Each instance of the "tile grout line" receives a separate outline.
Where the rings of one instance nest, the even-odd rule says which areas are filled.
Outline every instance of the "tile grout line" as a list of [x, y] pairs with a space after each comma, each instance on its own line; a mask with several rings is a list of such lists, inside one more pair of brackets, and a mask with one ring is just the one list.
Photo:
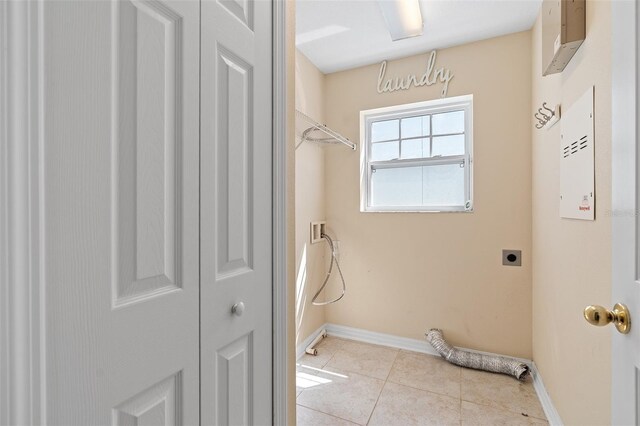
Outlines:
[[384, 380], [385, 384], [388, 381], [390, 374], [394, 367], [397, 361], [398, 357], [400, 353], [400, 350], [397, 350], [395, 356], [388, 373], [387, 374]]
[[[425, 389], [414, 386], [404, 383], [400, 383], [399, 381], [389, 380], [390, 374], [394, 367], [398, 356], [403, 350], [400, 349], [393, 363], [390, 371], [385, 380], [385, 384], [390, 383], [402, 386], [412, 389], [429, 393], [436, 395], [442, 396], [455, 399], [455, 397], [445, 393], [441, 393], [434, 390]], [[460, 387], [460, 393], [459, 399], [462, 400], [461, 384], [462, 378], [462, 367], [456, 367], [459, 369], [460, 377], [459, 383]]]
[[475, 405], [492, 408], [493, 409], [511, 414], [517, 414], [523, 417], [527, 417], [539, 420], [546, 421], [548, 424], [548, 419], [535, 416], [527, 413], [527, 416], [523, 415], [522, 411], [516, 411], [511, 409], [500, 407], [494, 406], [486, 403], [468, 400], [466, 399], [462, 399], [461, 402], [467, 402]]
[[[353, 342], [361, 343], [372, 346], [378, 346], [387, 349], [391, 349], [396, 351], [392, 364], [391, 368], [384, 378], [379, 377], [371, 374], [367, 371], [353, 371], [347, 368], [336, 368], [336, 370], [341, 371], [348, 373], [355, 374], [365, 377], [371, 378], [376, 380], [386, 382], [396, 360], [401, 350], [396, 348], [389, 347], [378, 345], [373, 345], [363, 342], [355, 341]], [[338, 349], [334, 353], [329, 361], [321, 368], [323, 369], [328, 366], [329, 362], [340, 352], [355, 355], [357, 355], [343, 349]], [[348, 340], [347, 338], [342, 340]]]
[[315, 412], [324, 415], [337, 419], [345, 421], [349, 423], [357, 425], [358, 424], [352, 421], [332, 414], [326, 413], [317, 409], [308, 407], [302, 404], [295, 404], [298, 405], [304, 408]]
[[[483, 371], [481, 370], [461, 367], [461, 382], [460, 380], [461, 388], [460, 394], [461, 400], [461, 408], [463, 402], [467, 402], [478, 406], [487, 407], [506, 413], [519, 415], [523, 417], [531, 418], [544, 421], [549, 425], [549, 419], [543, 418], [530, 414], [528, 409], [524, 409], [517, 410], [501, 406], [491, 405], [491, 404], [478, 401], [474, 401], [469, 399], [464, 399], [462, 392], [462, 381], [463, 374], [462, 374], [465, 370], [474, 371]], [[535, 400], [541, 405], [540, 400], [534, 390]], [[518, 384], [523, 384], [526, 382], [520, 382], [518, 379]], [[546, 417], [542, 406], [540, 406], [545, 416]], [[461, 409], [461, 415], [462, 413], [462, 407]], [[491, 373], [494, 374], [499, 374], [497, 373]]]
[[[313, 408], [308, 406], [301, 403], [296, 402], [296, 406], [300, 406], [318, 413], [325, 415], [342, 420], [346, 421], [353, 424], [354, 424], [358, 425], [360, 424], [347, 419], [345, 419], [336, 415], [324, 412], [317, 408]], [[360, 426], [364, 426], [362, 425], [360, 425]]]
[[420, 388], [410, 385], [404, 383], [400, 383], [392, 380], [388, 380], [384, 382], [387, 383], [387, 382], [393, 384], [415, 390], [435, 395], [453, 399], [455, 400], [455, 397], [450, 395], [431, 390]]
[[[324, 368], [334, 356], [337, 351], [334, 351], [331, 355], [326, 362], [319, 367], [319, 370], [324, 371]], [[298, 404], [298, 399], [300, 395], [304, 392], [304, 389], [302, 389], [299, 394], [296, 395], [296, 404]], [[298, 373], [297, 368], [299, 364], [298, 364], [296, 360], [296, 374]], [[315, 372], [316, 375], [320, 373], [321, 372]], [[310, 408], [305, 406], [305, 408]], [[326, 414], [328, 413], [324, 413], [322, 414]]]
[[393, 368], [394, 367], [398, 357], [400, 351], [398, 350], [391, 365], [391, 367], [388, 373], [387, 374], [382, 387], [371, 412], [366, 423], [367, 426], [371, 420], [371, 419], [379, 401], [381, 395], [388, 382], [388, 379]]
[[320, 367], [321, 370], [325, 370], [324, 369], [334, 357], [338, 350], [337, 350], [335, 351], [334, 351], [324, 364]]
[[369, 425], [371, 419], [379, 401], [380, 397], [386, 386], [387, 382], [385, 381], [382, 386], [379, 394], [373, 407], [365, 425]]
[[[318, 413], [349, 422], [350, 423], [359, 425], [360, 424], [350, 420], [337, 416], [333, 414], [327, 413], [316, 408], [312, 408], [305, 405], [297, 401], [298, 395], [296, 398], [296, 405], [300, 405], [300, 406]], [[335, 356], [339, 352], [345, 350], [341, 349], [336, 349], [331, 355], [327, 361], [320, 367], [320, 371], [316, 374], [327, 371], [324, 369]], [[375, 380], [380, 380], [380, 379], [368, 376], [362, 374], [363, 377], [367, 377], [377, 379]], [[355, 375], [360, 373], [348, 372]], [[367, 422], [367, 424], [371, 416], [371, 413]], [[361, 426], [365, 426], [366, 422], [365, 425], [360, 425]], [[300, 394], [305, 391], [304, 390]], [[395, 364], [395, 357], [394, 362]], [[383, 385], [384, 388], [384, 382]], [[375, 410], [375, 404], [374, 407]]]

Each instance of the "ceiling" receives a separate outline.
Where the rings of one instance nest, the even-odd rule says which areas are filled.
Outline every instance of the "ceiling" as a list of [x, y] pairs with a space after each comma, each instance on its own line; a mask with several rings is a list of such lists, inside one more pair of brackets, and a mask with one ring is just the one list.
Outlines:
[[387, 60], [394, 59], [517, 32], [528, 30], [533, 26], [541, 5], [541, 0], [419, 0], [424, 22], [424, 32], [422, 36], [392, 42], [377, 1], [373, 0], [296, 0], [296, 47], [324, 73], [330, 73]]

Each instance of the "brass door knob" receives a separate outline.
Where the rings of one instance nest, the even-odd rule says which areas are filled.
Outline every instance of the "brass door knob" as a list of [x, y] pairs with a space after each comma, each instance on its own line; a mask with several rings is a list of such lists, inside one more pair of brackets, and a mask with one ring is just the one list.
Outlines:
[[628, 308], [622, 304], [616, 303], [612, 311], [598, 305], [593, 305], [587, 306], [584, 310], [584, 318], [591, 324], [597, 326], [604, 326], [612, 322], [613, 322], [616, 328], [620, 333], [625, 334], [629, 333], [631, 324], [630, 316]]

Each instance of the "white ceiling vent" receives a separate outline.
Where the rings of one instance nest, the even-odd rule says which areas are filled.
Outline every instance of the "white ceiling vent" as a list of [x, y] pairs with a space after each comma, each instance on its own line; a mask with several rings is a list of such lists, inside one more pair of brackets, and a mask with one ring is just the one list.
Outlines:
[[564, 218], [588, 220], [595, 220], [594, 157], [594, 122], [593, 118], [594, 88], [590, 87], [588, 91], [578, 100], [574, 104], [562, 118], [561, 123], [562, 127], [560, 153], [560, 216]]

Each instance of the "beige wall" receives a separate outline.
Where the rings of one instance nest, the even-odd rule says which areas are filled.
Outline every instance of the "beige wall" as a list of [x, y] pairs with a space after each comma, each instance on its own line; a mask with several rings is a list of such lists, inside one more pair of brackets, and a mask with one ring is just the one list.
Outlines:
[[[295, 240], [296, 260], [296, 344], [300, 344], [325, 322], [325, 307], [312, 305], [311, 301], [315, 293], [322, 283], [324, 276], [324, 262], [325, 244], [310, 244], [310, 222], [325, 220], [325, 165], [324, 148], [316, 144], [306, 142], [299, 145], [295, 151], [295, 174], [296, 178], [295, 199], [295, 222], [296, 236]], [[323, 111], [324, 75], [301, 53], [296, 51], [295, 85], [295, 107], [321, 124], [324, 120]], [[296, 125], [300, 129], [305, 126]], [[300, 143], [296, 138], [295, 144]]]
[[[327, 309], [328, 322], [422, 340], [426, 331], [433, 327], [443, 328], [446, 337], [455, 345], [531, 359], [531, 140], [531, 48], [530, 31], [438, 51], [437, 64], [450, 68], [455, 75], [449, 87], [448, 96], [474, 94], [474, 213], [359, 213], [359, 153], [340, 147], [326, 148], [326, 209], [329, 228], [341, 242], [341, 263], [348, 287], [345, 298]], [[359, 111], [368, 109], [439, 98], [440, 85], [378, 95], [376, 89], [378, 64], [326, 75], [325, 116], [328, 125], [355, 141], [359, 141]], [[387, 69], [389, 75], [423, 74], [428, 56], [424, 54], [389, 62]], [[501, 264], [502, 248], [523, 250], [523, 267], [506, 267]]]
[[601, 329], [589, 326], [582, 317], [582, 310], [586, 305], [596, 303], [611, 307], [611, 222], [607, 214], [611, 207], [611, 9], [609, 1], [589, 1], [587, 5], [587, 38], [563, 73], [545, 77], [541, 77], [541, 23], [539, 17], [532, 36], [533, 64], [532, 107], [537, 108], [545, 101], [553, 105], [560, 103], [565, 112], [590, 86], [595, 86], [595, 154], [596, 176], [596, 218], [594, 222], [559, 219], [559, 151], [561, 123], [548, 131], [532, 129], [533, 219], [533, 356], [556, 408], [565, 424], [606, 424], [610, 423], [611, 361], [610, 329]]

